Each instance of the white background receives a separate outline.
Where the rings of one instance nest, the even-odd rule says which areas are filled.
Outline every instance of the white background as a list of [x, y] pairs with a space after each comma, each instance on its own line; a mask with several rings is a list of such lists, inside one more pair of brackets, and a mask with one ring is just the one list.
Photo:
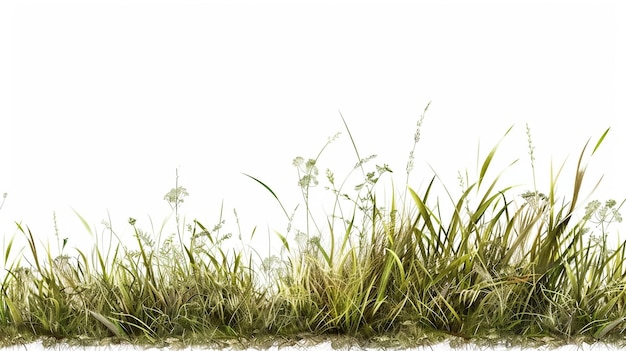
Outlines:
[[567, 160], [558, 191], [566, 197], [580, 150], [589, 137], [594, 143], [608, 126], [612, 130], [590, 164], [587, 191], [604, 174], [602, 185], [591, 198], [624, 200], [624, 176], [626, 71], [624, 8], [616, 2], [405, 2], [295, 2], [125, 1], [54, 2], [0, 1], [0, 193], [9, 193], [0, 215], [0, 233], [6, 240], [17, 233], [14, 221], [27, 225], [42, 242], [54, 237], [53, 211], [61, 237], [70, 237], [70, 247], [93, 241], [71, 209], [78, 211], [98, 233], [103, 232], [101, 221], [109, 216], [120, 237], [132, 239], [127, 217], [137, 218], [139, 226], [150, 232], [150, 218], [157, 228], [171, 211], [162, 196], [175, 185], [175, 171], [190, 194], [181, 208], [188, 220], [195, 218], [210, 226], [217, 222], [222, 201], [228, 231], [237, 232], [232, 210], [237, 209], [244, 237], [258, 225], [257, 236], [265, 238], [275, 230], [285, 233], [286, 221], [278, 204], [266, 190], [241, 174], [248, 173], [269, 184], [291, 212], [299, 200], [296, 169], [290, 164], [295, 156], [314, 157], [329, 137], [340, 131], [344, 134], [326, 150], [319, 163], [322, 173], [329, 166], [342, 178], [357, 162], [339, 113], [345, 117], [362, 157], [378, 154], [372, 165], [388, 163], [397, 189], [405, 185], [405, 167], [419, 115], [430, 100], [416, 152], [416, 165], [408, 185], [421, 190], [435, 169], [451, 192], [458, 191], [457, 171], [475, 175], [479, 143], [482, 158], [510, 126], [515, 126], [503, 143], [493, 171], [498, 172], [515, 159], [520, 161], [506, 173], [501, 186], [520, 184], [511, 194], [533, 189], [525, 127], [529, 123], [535, 147], [538, 190], [548, 192], [550, 162], [557, 168]]

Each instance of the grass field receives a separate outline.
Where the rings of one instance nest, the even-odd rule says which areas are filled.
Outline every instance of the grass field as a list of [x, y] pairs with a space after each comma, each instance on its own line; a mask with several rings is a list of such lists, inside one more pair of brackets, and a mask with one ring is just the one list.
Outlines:
[[[336, 179], [333, 171], [320, 172], [318, 168], [327, 144], [315, 158], [294, 158], [302, 201], [297, 213], [304, 217], [301, 230], [291, 226], [284, 232], [275, 234], [282, 246], [279, 254], [264, 258], [240, 237], [222, 233], [222, 223], [210, 227], [195, 219], [187, 224], [177, 211], [188, 194], [186, 188], [178, 184], [164, 196], [176, 217], [177, 234], [169, 236], [146, 232], [130, 217], [128, 229], [134, 242], [123, 242], [114, 228], [108, 228], [104, 245], [97, 244], [90, 250], [73, 250], [59, 237], [56, 251], [41, 244], [25, 224], [17, 227], [27, 244], [23, 252], [13, 244], [16, 238], [6, 239], [3, 256], [6, 269], [0, 280], [0, 345], [10, 345], [36, 340], [70, 340], [78, 343], [123, 342], [156, 345], [237, 343], [243, 345], [289, 344], [305, 338], [343, 338], [349, 342], [368, 342], [407, 347], [448, 338], [477, 341], [552, 342], [583, 340], [616, 341], [626, 329], [626, 244], [608, 245], [609, 223], [622, 221], [619, 211], [623, 203], [610, 200], [581, 203], [580, 191], [586, 174], [586, 160], [597, 151], [608, 132], [582, 146], [575, 173], [563, 175], [558, 167], [549, 174], [551, 187], [543, 194], [536, 189], [521, 194], [511, 186], [499, 184], [500, 174], [491, 170], [498, 144], [483, 158], [475, 178], [461, 177], [462, 194], [457, 198], [433, 193], [439, 179], [434, 175], [419, 193], [408, 185], [423, 115], [418, 123], [406, 170], [407, 184], [392, 190], [392, 198], [381, 204], [378, 180], [389, 176], [389, 166], [373, 164], [375, 157], [361, 157], [354, 141], [355, 161], [345, 179]], [[320, 218], [309, 201], [312, 191], [322, 191], [331, 195], [331, 213]], [[261, 192], [276, 200], [290, 224], [296, 213], [288, 211], [267, 181], [248, 175]], [[563, 176], [573, 178], [573, 187], [566, 194], [556, 194], [556, 185]], [[534, 168], [533, 146], [528, 130], [530, 161]]]

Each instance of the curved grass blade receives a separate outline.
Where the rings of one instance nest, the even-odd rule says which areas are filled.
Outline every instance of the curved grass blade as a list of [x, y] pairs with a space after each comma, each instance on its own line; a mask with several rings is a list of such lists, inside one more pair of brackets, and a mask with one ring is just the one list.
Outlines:
[[258, 179], [252, 176], [245, 173], [241, 173], [244, 175], [259, 183], [261, 185], [272, 194], [272, 195], [278, 202], [280, 206], [287, 218], [288, 220], [290, 217], [288, 213], [280, 200], [273, 190], [267, 185]]

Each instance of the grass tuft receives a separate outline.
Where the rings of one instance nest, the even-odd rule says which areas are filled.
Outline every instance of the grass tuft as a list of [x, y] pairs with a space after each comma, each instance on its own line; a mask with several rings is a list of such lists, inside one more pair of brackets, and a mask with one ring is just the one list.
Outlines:
[[[606, 129], [595, 144], [584, 144], [577, 163], [569, 193], [556, 194], [564, 166], [549, 171], [550, 186], [546, 194], [538, 192], [530, 127], [526, 126], [534, 190], [518, 195], [514, 186], [500, 186], [501, 175], [517, 162], [496, 174], [492, 169], [499, 147], [499, 141], [480, 162], [475, 177], [459, 174], [462, 190], [457, 198], [444, 186], [445, 198], [434, 193], [440, 181], [436, 172], [421, 191], [408, 185], [427, 107], [418, 122], [406, 169], [406, 186], [398, 192], [394, 187], [389, 166], [374, 164], [376, 155], [362, 157], [345, 118], [341, 117], [357, 160], [343, 178], [330, 170], [320, 171], [324, 153], [340, 135], [330, 138], [315, 157], [296, 157], [293, 162], [302, 203], [290, 213], [269, 183], [245, 174], [277, 201], [288, 223], [286, 232], [275, 232], [282, 246], [278, 256], [262, 257], [239, 235], [223, 232], [225, 220], [222, 210], [213, 228], [195, 220], [188, 224], [178, 211], [189, 191], [177, 183], [164, 197], [176, 220], [176, 233], [162, 237], [165, 222], [158, 233], [146, 232], [138, 220], [131, 218], [125, 231], [134, 237], [134, 243], [125, 243], [109, 224], [104, 236], [109, 245], [96, 244], [90, 252], [69, 249], [68, 239], [57, 236], [57, 252], [37, 241], [28, 226], [16, 225], [28, 245], [15, 254], [14, 238], [4, 242], [3, 262], [6, 272], [0, 282], [0, 343], [7, 345], [37, 337], [96, 343], [107, 340], [157, 345], [204, 343], [222, 345], [233, 340], [244, 345], [341, 335], [351, 341], [394, 339], [403, 347], [438, 339], [443, 335], [464, 340], [535, 340], [539, 338], [613, 340], [626, 331], [626, 243], [611, 246], [608, 242], [610, 223], [620, 222], [623, 202], [594, 200], [582, 206], [581, 191], [586, 173], [586, 160], [596, 153], [610, 130]], [[331, 197], [330, 213], [320, 216], [312, 195], [321, 192]], [[387, 180], [391, 181], [391, 200], [383, 204], [380, 200]], [[85, 219], [76, 213], [88, 232], [99, 241]], [[513, 130], [506, 129], [503, 139]]]

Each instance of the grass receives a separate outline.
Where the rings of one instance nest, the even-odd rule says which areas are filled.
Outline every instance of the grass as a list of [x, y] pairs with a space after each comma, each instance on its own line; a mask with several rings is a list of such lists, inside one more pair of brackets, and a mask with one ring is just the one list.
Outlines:
[[[406, 184], [399, 192], [392, 188], [391, 199], [382, 204], [380, 180], [390, 176], [389, 166], [371, 165], [376, 156], [362, 157], [346, 123], [356, 162], [341, 181], [328, 169], [322, 177], [317, 167], [327, 146], [337, 138], [330, 139], [315, 158], [294, 160], [303, 205], [290, 213], [268, 182], [246, 175], [279, 204], [289, 224], [286, 231], [275, 233], [282, 246], [279, 254], [264, 258], [241, 239], [222, 233], [223, 213], [213, 228], [195, 220], [188, 224], [177, 213], [189, 192], [178, 184], [164, 196], [175, 216], [177, 232], [167, 237], [143, 231], [131, 217], [128, 224], [135, 243], [125, 243], [110, 226], [105, 236], [110, 245], [95, 244], [91, 251], [66, 251], [67, 240], [59, 241], [57, 253], [40, 244], [27, 226], [16, 224], [27, 245], [15, 255], [14, 238], [5, 243], [4, 258], [6, 272], [0, 281], [0, 344], [9, 345], [40, 339], [81, 343], [118, 342], [157, 345], [195, 344], [222, 345], [266, 345], [336, 337], [350, 343], [374, 343], [378, 345], [409, 346], [448, 338], [463, 340], [514, 340], [518, 342], [591, 340], [616, 341], [626, 329], [626, 244], [607, 245], [608, 225], [621, 219], [616, 201], [581, 203], [581, 190], [586, 172], [586, 160], [598, 150], [609, 130], [593, 143], [583, 144], [569, 194], [555, 193], [563, 167], [550, 172], [550, 187], [545, 195], [534, 189], [519, 196], [514, 187], [498, 184], [502, 173], [492, 175], [491, 166], [498, 150], [497, 143], [482, 160], [476, 179], [461, 177], [463, 191], [455, 199], [444, 185], [447, 199], [434, 194], [439, 179], [436, 173], [419, 193], [408, 185], [424, 115], [420, 116], [406, 170]], [[330, 214], [319, 215], [310, 200], [316, 190], [331, 195]], [[530, 157], [535, 185], [534, 150], [528, 129]]]

